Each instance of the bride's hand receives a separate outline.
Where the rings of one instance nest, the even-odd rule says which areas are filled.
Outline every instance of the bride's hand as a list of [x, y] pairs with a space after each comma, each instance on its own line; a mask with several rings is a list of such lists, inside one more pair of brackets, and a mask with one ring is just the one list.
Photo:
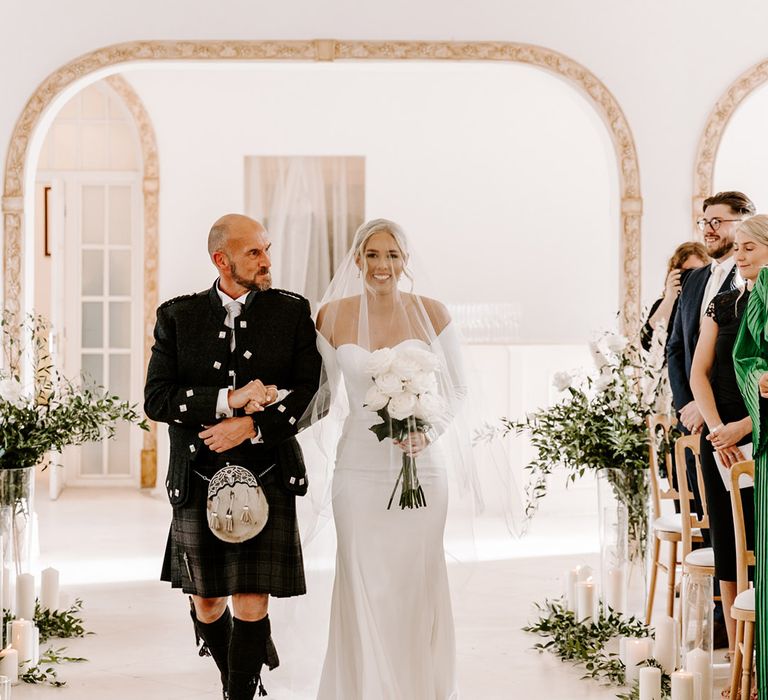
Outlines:
[[411, 455], [417, 455], [429, 445], [429, 441], [424, 432], [412, 432], [402, 441], [395, 440], [393, 441], [395, 445], [405, 452]]

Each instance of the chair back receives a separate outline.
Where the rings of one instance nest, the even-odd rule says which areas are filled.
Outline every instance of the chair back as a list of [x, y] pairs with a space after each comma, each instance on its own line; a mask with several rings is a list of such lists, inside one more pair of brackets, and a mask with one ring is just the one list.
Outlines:
[[[649, 449], [650, 485], [651, 495], [652, 516], [654, 520], [662, 516], [662, 500], [679, 500], [679, 492], [674, 488], [673, 479], [674, 469], [672, 455], [672, 448], [671, 429], [677, 425], [676, 418], [662, 414], [655, 414], [647, 417]], [[666, 446], [663, 457], [668, 487], [664, 488], [662, 483], [661, 468], [661, 457], [659, 453], [659, 448], [662, 444]]]
[[749, 585], [748, 572], [748, 566], [755, 566], [756, 561], [754, 550], [747, 550], [747, 543], [742, 500], [739, 485], [740, 477], [745, 474], [754, 480], [755, 465], [753, 460], [745, 460], [732, 465], [730, 472], [731, 484], [731, 500], [734, 525], [736, 549], [737, 575], [737, 595], [747, 589]]
[[[692, 547], [693, 528], [705, 529], [709, 527], [707, 504], [700, 459], [700, 435], [686, 435], [677, 439], [675, 443], [675, 462], [680, 502], [682, 525], [682, 560], [684, 560], [691, 551]], [[688, 483], [688, 478], [686, 462], [686, 453], [687, 449], [694, 455], [696, 467], [696, 474], [703, 512], [699, 513], [691, 512], [690, 506], [692, 495]]]

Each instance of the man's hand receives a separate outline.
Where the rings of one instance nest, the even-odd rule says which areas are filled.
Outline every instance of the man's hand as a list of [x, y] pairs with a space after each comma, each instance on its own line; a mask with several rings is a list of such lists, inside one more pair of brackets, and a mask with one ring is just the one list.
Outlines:
[[762, 398], [768, 398], [768, 372], [764, 372], [761, 376], [759, 380], [759, 391]]
[[680, 422], [688, 429], [691, 434], [695, 434], [701, 431], [703, 424], [703, 418], [694, 401], [690, 401], [686, 406], [684, 406], [680, 413]]
[[212, 451], [219, 453], [233, 448], [250, 438], [256, 437], [256, 433], [252, 419], [246, 416], [227, 418], [215, 425], [207, 427], [204, 431], [200, 432], [199, 436]]
[[251, 413], [262, 410], [264, 405], [269, 402], [268, 399], [267, 388], [260, 380], [256, 379], [237, 389], [230, 390], [228, 394], [228, 403], [230, 407], [234, 409], [241, 408], [248, 406], [250, 410], [246, 409], [246, 412]]

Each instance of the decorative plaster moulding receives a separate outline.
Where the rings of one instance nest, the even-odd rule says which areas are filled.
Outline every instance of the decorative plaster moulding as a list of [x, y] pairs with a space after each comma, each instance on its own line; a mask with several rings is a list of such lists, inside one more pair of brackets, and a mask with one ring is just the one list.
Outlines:
[[[620, 219], [620, 301], [625, 329], [637, 329], [640, 321], [640, 255], [642, 202], [636, 147], [627, 120], [614, 96], [598, 78], [582, 65], [564, 55], [543, 47], [505, 42], [357, 41], [318, 39], [305, 41], [135, 41], [104, 47], [79, 57], [51, 73], [38, 87], [27, 103], [14, 128], [7, 154], [2, 205], [4, 229], [4, 302], [7, 309], [15, 313], [21, 310], [23, 255], [24, 192], [25, 168], [30, 140], [46, 107], [72, 83], [94, 73], [134, 62], [167, 61], [305, 61], [383, 60], [476, 61], [516, 62], [537, 67], [559, 76], [586, 96], [604, 122], [612, 140], [617, 158], [621, 200]], [[144, 195], [152, 188], [150, 176]]]

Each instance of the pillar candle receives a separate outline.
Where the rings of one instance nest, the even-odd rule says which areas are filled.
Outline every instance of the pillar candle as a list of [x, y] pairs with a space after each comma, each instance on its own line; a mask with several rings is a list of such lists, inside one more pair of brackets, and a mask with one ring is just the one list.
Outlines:
[[671, 674], [671, 700], [695, 700], [694, 695], [694, 675], [686, 671], [677, 671]]
[[30, 620], [34, 619], [35, 603], [35, 580], [33, 574], [21, 574], [16, 577], [16, 617], [21, 619]]
[[686, 654], [685, 665], [685, 670], [699, 677], [695, 681], [695, 700], [710, 700], [713, 689], [713, 681], [711, 653], [697, 647], [693, 649]]
[[19, 667], [18, 654], [17, 650], [9, 646], [4, 649], [0, 650], [0, 674], [9, 678], [10, 682], [14, 685], [18, 683], [18, 669]]
[[32, 661], [34, 652], [34, 624], [29, 620], [20, 619], [12, 621], [12, 626], [11, 639], [13, 648], [18, 652], [20, 664], [25, 665]]
[[32, 661], [32, 665], [37, 665], [40, 660], [40, 639], [39, 628], [33, 624], [33, 640]]
[[579, 567], [575, 567], [567, 572], [567, 578], [566, 597], [567, 609], [577, 614], [577, 597], [576, 586], [579, 579]]
[[585, 581], [581, 581], [577, 583], [577, 597], [578, 605], [577, 620], [587, 623], [592, 622], [595, 606], [595, 599], [596, 589], [595, 584], [590, 580]]
[[582, 565], [572, 568], [567, 573], [567, 584], [566, 597], [568, 610], [578, 614], [578, 601], [577, 584], [581, 581], [587, 580], [591, 576], [592, 570], [590, 566]]
[[671, 617], [666, 616], [659, 619], [656, 625], [655, 632], [655, 639], [653, 655], [667, 674], [671, 674], [675, 670], [676, 664], [676, 625], [675, 620]]
[[59, 571], [50, 567], [45, 569], [41, 573], [41, 581], [40, 596], [39, 600], [41, 609], [46, 609], [52, 611], [59, 610]]
[[615, 611], [621, 613], [625, 613], [625, 572], [623, 567], [608, 568], [605, 583], [606, 589], [604, 592], [604, 603]]
[[619, 660], [626, 666], [626, 647], [628, 639], [627, 637], [619, 637]]
[[661, 700], [661, 669], [654, 667], [644, 667], [639, 669], [639, 700]]
[[627, 684], [638, 679], [638, 664], [642, 663], [650, 657], [651, 651], [650, 638], [642, 638], [638, 639], [628, 639], [626, 643], [626, 678]]
[[11, 683], [10, 679], [6, 676], [0, 674], [0, 700], [11, 700]]

